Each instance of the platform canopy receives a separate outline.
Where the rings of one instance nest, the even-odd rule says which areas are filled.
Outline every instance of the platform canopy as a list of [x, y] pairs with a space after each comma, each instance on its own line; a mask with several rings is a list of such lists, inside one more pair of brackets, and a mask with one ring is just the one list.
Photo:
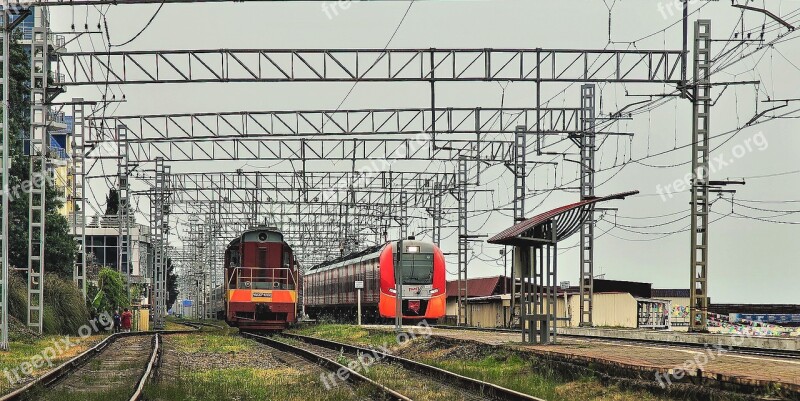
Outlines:
[[[487, 243], [515, 246], [532, 246], [544, 243], [550, 243], [562, 241], [577, 232], [586, 220], [590, 218], [596, 204], [611, 200], [622, 199], [639, 193], [639, 191], [630, 191], [603, 197], [595, 197], [554, 209], [520, 222], [489, 239]], [[555, 222], [555, 236], [550, 230], [551, 222]]]

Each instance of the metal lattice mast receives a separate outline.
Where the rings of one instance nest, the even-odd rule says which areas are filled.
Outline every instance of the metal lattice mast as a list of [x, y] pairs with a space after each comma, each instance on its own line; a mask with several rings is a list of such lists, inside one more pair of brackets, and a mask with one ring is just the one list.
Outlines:
[[[581, 119], [582, 131], [580, 135], [580, 191], [581, 201], [595, 197], [595, 124], [595, 84], [581, 85]], [[594, 277], [593, 268], [594, 219], [591, 213], [581, 227], [580, 238], [580, 273], [581, 277], [580, 286], [580, 326], [592, 326], [593, 296], [593, 281]]]
[[2, 232], [0, 236], [0, 350], [8, 350], [8, 279], [9, 275], [8, 254], [8, 212], [9, 202], [7, 194], [9, 193], [9, 105], [10, 62], [6, 62], [10, 57], [10, 37], [11, 31], [9, 27], [10, 19], [9, 0], [3, 0], [3, 21], [2, 66], [2, 111], [3, 115], [2, 130], [2, 158], [0, 168], [2, 191], [0, 195], [2, 199], [1, 214], [2, 220]]
[[431, 209], [432, 225], [432, 240], [434, 244], [440, 245], [441, 239], [442, 211], [442, 191], [440, 183], [435, 183], [434, 188], [434, 194], [431, 198], [432, 205]]
[[467, 271], [468, 231], [467, 226], [468, 218], [467, 214], [468, 198], [468, 189], [467, 158], [461, 157], [458, 164], [458, 192], [458, 218], [459, 222], [458, 235], [458, 300], [457, 325], [464, 325], [468, 324], [467, 313], [467, 297], [468, 293], [467, 288]]
[[696, 85], [694, 93], [693, 110], [692, 174], [694, 178], [691, 190], [691, 236], [690, 331], [707, 331], [708, 294], [707, 290], [709, 193], [709, 139], [711, 96], [710, 74], [711, 70], [711, 20], [698, 20], [695, 24], [694, 51], [694, 77]]
[[403, 240], [407, 239], [408, 233], [408, 202], [407, 197], [408, 195], [404, 189], [399, 193], [399, 213], [400, 217], [399, 228], [399, 239]]
[[129, 162], [127, 140], [127, 128], [121, 125], [116, 127], [117, 145], [117, 155], [118, 159], [117, 170], [118, 194], [119, 204], [117, 212], [118, 228], [118, 251], [117, 267], [118, 271], [126, 276], [126, 288], [129, 288], [131, 278], [130, 253], [130, 244], [131, 240], [130, 236], [129, 213], [130, 209], [129, 173]]
[[71, 199], [72, 205], [72, 235], [78, 246], [78, 253], [75, 258], [73, 273], [73, 278], [76, 285], [81, 291], [85, 299], [87, 290], [86, 273], [86, 259], [85, 246], [86, 242], [85, 221], [86, 199], [84, 195], [85, 175], [84, 150], [85, 146], [84, 138], [85, 120], [85, 106], [82, 99], [73, 99], [72, 113], [74, 120], [71, 151], [72, 165]]
[[[218, 275], [222, 268], [220, 263], [219, 238], [221, 229], [220, 228], [220, 206], [218, 201], [213, 203], [212, 204], [212, 209], [209, 217], [211, 221], [210, 238], [210, 249], [211, 287], [211, 302], [215, 309], [217, 304], [220, 300], [217, 297], [215, 289], [218, 285], [219, 277]], [[210, 317], [213, 318], [215, 317], [212, 312]]]
[[154, 185], [152, 189], [151, 213], [150, 237], [153, 250], [153, 261], [150, 275], [153, 285], [153, 292], [151, 301], [154, 305], [152, 319], [156, 328], [163, 327], [163, 313], [165, 309], [165, 279], [167, 259], [166, 250], [166, 234], [168, 227], [169, 206], [166, 201], [167, 176], [163, 158], [156, 160]]
[[526, 185], [525, 181], [526, 175], [526, 126], [517, 126], [515, 134], [513, 171], [515, 179], [514, 184], [514, 224], [525, 219], [525, 199]]
[[46, 181], [46, 159], [49, 146], [48, 123], [47, 89], [49, 74], [47, 11], [40, 8], [35, 10], [31, 46], [30, 82], [31, 90], [30, 136], [29, 140], [31, 189], [29, 193], [28, 278], [28, 292], [27, 325], [39, 333], [42, 333], [43, 313], [45, 229], [46, 212], [45, 203]]
[[215, 250], [212, 245], [214, 234], [214, 227], [213, 214], [208, 216], [205, 221], [205, 226], [203, 242], [204, 260], [204, 288], [205, 294], [204, 298], [205, 302], [205, 318], [209, 319], [213, 319], [213, 284], [212, 275], [214, 268], [214, 252]]
[[[511, 167], [515, 178], [514, 185], [514, 208], [513, 215], [515, 224], [521, 221], [525, 220], [525, 212], [526, 179], [527, 171], [526, 167], [527, 157], [527, 135], [525, 126], [517, 126], [515, 133], [514, 152], [514, 161]], [[511, 290], [510, 321], [514, 321], [516, 310], [515, 303], [516, 284], [515, 269], [511, 268], [511, 273], [512, 283]], [[539, 127], [539, 122], [536, 126]]]

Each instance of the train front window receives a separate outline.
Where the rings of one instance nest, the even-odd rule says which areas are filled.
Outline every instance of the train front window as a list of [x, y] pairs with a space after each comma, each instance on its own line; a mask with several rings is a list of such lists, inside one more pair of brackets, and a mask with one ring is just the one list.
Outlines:
[[429, 253], [404, 253], [402, 256], [401, 267], [402, 265], [402, 279], [404, 285], [424, 284], [432, 284], [433, 272], [433, 254]]

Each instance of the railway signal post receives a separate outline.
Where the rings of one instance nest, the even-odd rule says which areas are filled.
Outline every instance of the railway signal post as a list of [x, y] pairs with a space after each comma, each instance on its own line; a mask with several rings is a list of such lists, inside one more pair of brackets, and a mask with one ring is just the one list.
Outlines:
[[361, 305], [362, 297], [362, 290], [364, 287], [364, 281], [355, 281], [355, 287], [357, 291], [357, 322], [358, 326], [362, 326], [362, 309]]

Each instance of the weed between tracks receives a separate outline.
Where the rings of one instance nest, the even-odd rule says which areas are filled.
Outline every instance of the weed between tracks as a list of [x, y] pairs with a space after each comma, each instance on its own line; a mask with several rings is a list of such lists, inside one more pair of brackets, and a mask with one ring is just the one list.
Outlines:
[[318, 377], [323, 370], [311, 364], [301, 364], [275, 356], [271, 349], [224, 330], [194, 334], [164, 336], [164, 353], [158, 382], [145, 387], [145, 397], [151, 401], [190, 401], [233, 400], [241, 401], [284, 400], [295, 401], [310, 400], [337, 401], [359, 399], [368, 399], [368, 388], [354, 388], [342, 386], [326, 390]]

